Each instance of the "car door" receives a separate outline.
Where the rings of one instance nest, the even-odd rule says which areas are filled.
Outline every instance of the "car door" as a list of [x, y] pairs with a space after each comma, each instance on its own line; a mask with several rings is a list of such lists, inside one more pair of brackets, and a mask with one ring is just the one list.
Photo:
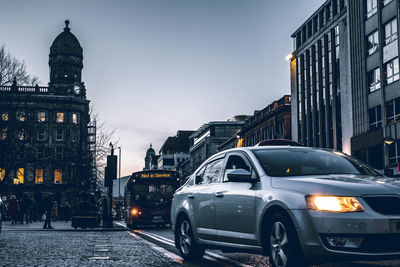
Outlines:
[[218, 185], [215, 194], [215, 211], [217, 234], [218, 241], [224, 242], [237, 243], [249, 245], [256, 245], [256, 213], [255, 198], [256, 192], [254, 184], [242, 182], [229, 182], [227, 178], [227, 173], [232, 170], [237, 169], [244, 169], [252, 172], [255, 180], [258, 178], [252, 166], [246, 156], [242, 153], [235, 152], [228, 155], [221, 181]]
[[193, 224], [200, 239], [215, 240], [216, 236], [215, 213], [215, 207], [214, 203], [215, 189], [214, 187], [219, 181], [223, 167], [224, 158], [219, 158], [210, 161], [206, 164], [196, 173], [195, 184], [193, 187], [192, 193], [187, 195], [188, 199], [191, 204], [191, 211], [193, 215]]

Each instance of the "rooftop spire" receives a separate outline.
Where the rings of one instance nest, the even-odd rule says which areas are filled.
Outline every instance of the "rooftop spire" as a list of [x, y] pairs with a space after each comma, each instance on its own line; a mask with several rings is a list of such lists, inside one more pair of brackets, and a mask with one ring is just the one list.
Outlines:
[[69, 25], [70, 21], [69, 20], [65, 20], [66, 28], [65, 26], [64, 31], [70, 31]]

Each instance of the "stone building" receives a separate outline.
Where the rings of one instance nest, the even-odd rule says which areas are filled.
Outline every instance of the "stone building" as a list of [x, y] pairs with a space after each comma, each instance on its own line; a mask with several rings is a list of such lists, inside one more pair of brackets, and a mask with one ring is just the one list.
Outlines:
[[[352, 155], [368, 163], [377, 169], [392, 168], [396, 173], [400, 155], [400, 127], [399, 121], [400, 113], [399, 48], [399, 38], [400, 2], [395, 0], [367, 0], [363, 1], [327, 0], [292, 34], [294, 49], [290, 63], [291, 77], [292, 111], [292, 137], [308, 146], [316, 146], [336, 149]], [[384, 140], [388, 138], [395, 140], [392, 145], [385, 145]]]
[[150, 170], [157, 169], [157, 163], [159, 156], [160, 155], [156, 155], [155, 151], [152, 147], [152, 144], [150, 144], [150, 146], [146, 152], [146, 155], [144, 159], [145, 161], [145, 168], [144, 166], [143, 170]]
[[15, 193], [19, 198], [23, 194], [27, 194], [33, 199], [38, 201], [50, 193], [55, 195], [55, 199], [62, 205], [66, 201], [76, 205], [76, 195], [80, 192], [94, 192], [95, 180], [93, 172], [93, 141], [93, 132], [89, 133], [89, 129], [93, 129], [90, 124], [89, 109], [89, 102], [86, 98], [86, 91], [85, 86], [81, 79], [81, 74], [83, 66], [83, 51], [78, 39], [71, 33], [68, 20], [66, 25], [63, 31], [56, 38], [50, 48], [49, 62], [50, 72], [50, 81], [47, 87], [32, 86], [18, 86], [15, 81], [11, 86], [4, 86], [0, 87], [0, 187], [0, 192], [4, 197]]

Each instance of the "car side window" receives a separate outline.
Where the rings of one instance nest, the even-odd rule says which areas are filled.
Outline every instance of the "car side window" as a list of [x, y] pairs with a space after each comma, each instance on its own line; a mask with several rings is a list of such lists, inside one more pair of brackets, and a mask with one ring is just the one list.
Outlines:
[[223, 159], [217, 159], [207, 164], [202, 175], [202, 179], [196, 179], [196, 184], [205, 184], [216, 183], [220, 180], [219, 179], [223, 166], [222, 167], [223, 162]]
[[207, 165], [205, 165], [196, 173], [195, 180], [195, 184], [202, 184], [203, 182], [203, 177], [204, 171]]
[[245, 160], [242, 156], [238, 155], [231, 155], [230, 157], [229, 155], [228, 161], [227, 161], [224, 173], [224, 177], [223, 182], [227, 182], [228, 181], [227, 174], [228, 173], [232, 170], [239, 169], [243, 169], [249, 171], [249, 172], [252, 171], [251, 165], [249, 164], [247, 160]]

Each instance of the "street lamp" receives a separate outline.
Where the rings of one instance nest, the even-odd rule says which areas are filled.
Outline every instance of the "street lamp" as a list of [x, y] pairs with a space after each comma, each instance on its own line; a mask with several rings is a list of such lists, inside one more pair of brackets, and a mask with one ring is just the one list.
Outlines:
[[120, 192], [120, 186], [121, 170], [121, 147], [118, 147], [119, 153], [119, 171], [118, 184], [119, 188], [118, 186], [118, 195], [119, 199], [121, 197]]
[[383, 141], [384, 141], [385, 146], [384, 150], [385, 154], [385, 159], [384, 174], [388, 176], [392, 176], [391, 173], [391, 171], [389, 169], [390, 166], [389, 161], [389, 149], [390, 145], [394, 142], [394, 139], [391, 137], [386, 136]]

